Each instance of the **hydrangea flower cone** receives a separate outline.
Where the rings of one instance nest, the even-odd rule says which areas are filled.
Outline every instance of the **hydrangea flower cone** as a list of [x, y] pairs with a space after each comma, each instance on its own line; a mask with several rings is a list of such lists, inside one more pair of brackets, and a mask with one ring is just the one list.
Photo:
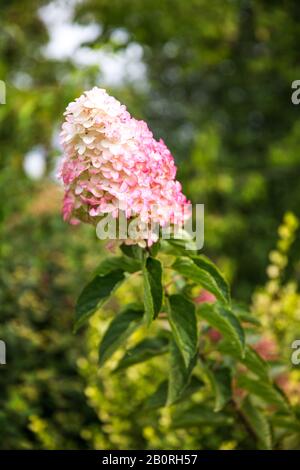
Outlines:
[[[187, 199], [182, 192], [180, 183], [176, 179], [176, 168], [173, 157], [162, 140], [157, 141], [144, 121], [134, 119], [120, 102], [107, 94], [105, 90], [96, 87], [84, 93], [67, 107], [60, 137], [64, 152], [64, 157], [59, 174], [65, 187], [63, 210], [64, 219], [72, 223], [82, 221], [96, 224], [103, 216], [110, 214], [117, 219], [121, 210], [128, 220], [133, 220], [142, 227], [152, 222], [164, 227], [170, 224], [181, 224], [186, 216]], [[145, 241], [145, 235], [133, 239], [127, 238], [126, 242], [150, 245], [157, 240], [157, 235], [150, 230]]]

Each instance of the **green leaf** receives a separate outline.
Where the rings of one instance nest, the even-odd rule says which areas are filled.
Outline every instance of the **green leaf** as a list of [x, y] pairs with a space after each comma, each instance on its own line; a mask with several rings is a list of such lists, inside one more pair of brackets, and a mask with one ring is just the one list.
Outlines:
[[137, 245], [129, 245], [123, 244], [119, 247], [125, 256], [141, 261], [143, 258], [143, 248], [142, 248]]
[[198, 340], [197, 329], [197, 324], [194, 304], [181, 295], [177, 294], [169, 297], [169, 308], [168, 314], [173, 336], [182, 355], [186, 368], [188, 368], [193, 360], [197, 352], [197, 344]]
[[273, 426], [291, 431], [296, 431], [294, 432], [300, 433], [300, 421], [295, 418], [289, 416], [289, 417], [277, 415], [275, 414], [270, 417], [271, 422]]
[[144, 263], [143, 271], [144, 287], [144, 296], [145, 314], [148, 326], [153, 319], [157, 316], [160, 311], [162, 304], [163, 295], [162, 280], [162, 269], [160, 261], [156, 259], [151, 257], [147, 257]]
[[141, 270], [141, 263], [137, 259], [131, 258], [127, 256], [112, 256], [114, 257], [109, 257], [103, 260], [96, 270], [94, 275], [105, 275], [114, 270], [120, 269], [124, 271], [124, 272], [133, 273]]
[[101, 367], [112, 355], [126, 340], [137, 328], [142, 323], [143, 311], [136, 309], [133, 307], [129, 307], [121, 313], [116, 316], [111, 322], [106, 331], [101, 342], [99, 350], [99, 363]]
[[260, 326], [261, 322], [250, 312], [245, 308], [239, 305], [233, 303], [232, 308], [233, 313], [237, 316], [241, 323], [242, 322], [252, 324], [256, 326]]
[[248, 346], [247, 345], [245, 352], [245, 356], [241, 361], [246, 367], [263, 380], [265, 381], [269, 381], [269, 368], [268, 363], [261, 358], [253, 349]]
[[125, 256], [120, 256], [118, 257], [108, 257], [103, 260], [95, 271], [95, 276], [91, 282], [86, 285], [79, 297], [77, 302], [75, 314], [75, 324], [74, 328], [76, 332], [84, 323], [109, 297], [125, 277], [124, 272], [132, 273], [141, 269], [141, 265], [139, 261]]
[[252, 394], [258, 397], [262, 400], [268, 405], [275, 405], [281, 410], [286, 412], [290, 412], [290, 408], [288, 402], [284, 396], [272, 383], [259, 380], [252, 379], [244, 375], [243, 375], [238, 378], [238, 386], [246, 390]]
[[175, 341], [173, 339], [170, 343], [170, 362], [169, 379], [168, 388], [167, 405], [170, 405], [181, 399], [189, 383], [190, 378], [193, 368], [196, 363], [196, 355], [194, 359], [187, 368], [184, 362], [183, 357]]
[[202, 404], [197, 404], [188, 409], [184, 410], [184, 412], [174, 416], [172, 424], [172, 428], [188, 428], [192, 426], [198, 427], [199, 426], [210, 426], [214, 427], [230, 425], [233, 423], [233, 419], [224, 413], [220, 412], [217, 413], [208, 407]]
[[252, 403], [251, 397], [248, 396], [244, 401], [241, 408], [241, 411], [245, 419], [258, 439], [259, 446], [261, 450], [272, 450], [272, 444], [271, 431], [269, 423], [267, 419], [259, 408]]
[[245, 341], [245, 337], [244, 332], [238, 320], [229, 310], [225, 308], [221, 305], [217, 303], [213, 304], [209, 304], [205, 303], [200, 306], [197, 311], [203, 319], [204, 318], [209, 324], [209, 325], [218, 330], [229, 342], [233, 346], [240, 357], [244, 357]]
[[[195, 241], [188, 232], [184, 231], [181, 231], [181, 234], [182, 238], [172, 238], [164, 240], [166, 243], [165, 242], [166, 247], [166, 251], [170, 253], [170, 254], [181, 255], [185, 256], [196, 255], [198, 250], [197, 249], [197, 245]], [[187, 244], [189, 248], [187, 251]]]
[[240, 357], [236, 350], [232, 345], [227, 342], [222, 341], [218, 346], [218, 350], [223, 353], [233, 357], [233, 358], [237, 360], [243, 364], [252, 372], [263, 380], [269, 382], [269, 367], [268, 363], [261, 358], [251, 347], [246, 345], [244, 357]]
[[78, 299], [75, 312], [75, 324], [74, 328], [76, 332], [92, 314], [93, 315], [98, 308], [104, 303], [124, 279], [124, 273], [122, 269], [116, 269], [104, 275], [98, 275], [89, 283], [85, 286]]
[[147, 338], [138, 343], [137, 345], [127, 351], [123, 357], [120, 361], [115, 370], [116, 371], [126, 368], [138, 363], [143, 362], [156, 356], [166, 353], [168, 349], [168, 339], [164, 337], [158, 337], [156, 338]]
[[145, 409], [154, 409], [162, 407], [164, 407], [166, 404], [168, 392], [168, 381], [166, 380], [161, 382], [155, 392], [149, 397], [145, 403]]
[[215, 370], [209, 369], [207, 366], [206, 372], [212, 387], [215, 397], [215, 404], [214, 411], [217, 412], [224, 408], [225, 405], [229, 402], [232, 397], [231, 380], [231, 372], [230, 368], [226, 367], [220, 367]]
[[[168, 391], [168, 381], [166, 380], [161, 382], [158, 387], [156, 391], [148, 398], [145, 404], [145, 409], [154, 409], [166, 406]], [[189, 384], [181, 396], [176, 402], [182, 401], [188, 398], [195, 393], [201, 388], [203, 387], [204, 383], [203, 381], [194, 376], [192, 376]]]
[[172, 266], [172, 268], [182, 275], [195, 282], [198, 283], [210, 292], [215, 295], [217, 299], [226, 304], [230, 304], [230, 297], [228, 285], [227, 283], [215, 265], [203, 256], [191, 256], [193, 257], [181, 256], [183, 257], [178, 257]]
[[159, 252], [161, 245], [160, 241], [158, 241], [152, 245], [149, 249], [149, 250], [151, 257], [156, 257]]
[[[197, 267], [206, 271], [211, 275], [215, 282], [222, 296], [226, 303], [230, 304], [231, 301], [230, 296], [230, 289], [228, 283], [220, 271], [215, 264], [210, 261], [206, 256], [202, 255], [192, 256], [191, 258], [197, 266]], [[216, 295], [218, 299], [219, 297]]]

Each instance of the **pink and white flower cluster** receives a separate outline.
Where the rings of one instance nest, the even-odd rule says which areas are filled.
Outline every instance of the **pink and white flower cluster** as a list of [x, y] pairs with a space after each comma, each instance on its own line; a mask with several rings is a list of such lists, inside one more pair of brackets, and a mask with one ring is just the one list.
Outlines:
[[[175, 180], [176, 168], [172, 155], [162, 140], [156, 141], [145, 122], [132, 118], [123, 104], [107, 94], [105, 90], [94, 87], [69, 104], [65, 113], [65, 121], [62, 126], [61, 139], [64, 150], [64, 158], [59, 176], [63, 181], [66, 190], [64, 199], [63, 210], [64, 219], [76, 224], [81, 220], [95, 224], [105, 215], [110, 214], [116, 218], [122, 210], [127, 219], [137, 219], [141, 226], [153, 222], [158, 223], [161, 228], [169, 224], [182, 224], [184, 217], [184, 208], [189, 204], [182, 192], [180, 183]], [[150, 246], [157, 238], [157, 234], [150, 232], [146, 243]], [[145, 246], [145, 241], [141, 239], [132, 240], [128, 239], [126, 243], [138, 243]]]

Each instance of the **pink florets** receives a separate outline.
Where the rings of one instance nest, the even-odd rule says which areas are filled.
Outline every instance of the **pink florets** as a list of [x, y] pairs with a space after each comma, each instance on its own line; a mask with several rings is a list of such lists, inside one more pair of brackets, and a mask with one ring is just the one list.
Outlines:
[[[188, 203], [182, 192], [180, 183], [175, 180], [176, 168], [172, 155], [162, 140], [156, 141], [146, 123], [132, 118], [123, 104], [107, 94], [105, 90], [96, 87], [86, 92], [68, 106], [65, 113], [66, 118], [62, 127], [61, 140], [64, 150], [64, 159], [59, 175], [66, 188], [63, 209], [64, 219], [76, 224], [77, 219], [96, 224], [104, 215], [111, 214], [117, 218], [120, 210], [124, 212], [127, 219], [137, 218], [142, 223], [150, 223], [153, 218], [162, 228], [169, 223], [182, 223], [184, 215], [183, 210]], [[146, 242], [150, 245], [155, 241], [155, 235], [151, 233]], [[144, 240], [126, 240], [133, 243], [145, 244]], [[152, 213], [155, 206], [155, 215]]]

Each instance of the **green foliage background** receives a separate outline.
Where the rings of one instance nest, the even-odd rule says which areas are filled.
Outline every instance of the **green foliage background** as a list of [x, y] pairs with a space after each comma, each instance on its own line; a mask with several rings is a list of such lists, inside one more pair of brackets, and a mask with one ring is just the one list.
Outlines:
[[[0, 1], [0, 77], [7, 85], [7, 103], [0, 106], [0, 186], [2, 203], [0, 209], [1, 248], [0, 337], [7, 343], [7, 366], [0, 366], [0, 448], [117, 448], [251, 448], [242, 428], [222, 421], [214, 428], [208, 423], [196, 426], [188, 422], [176, 429], [170, 425], [172, 410], [146, 411], [141, 404], [163, 378], [167, 364], [154, 359], [118, 375], [110, 374], [115, 360], [100, 372], [96, 364], [98, 341], [110, 318], [131, 298], [128, 289], [118, 292], [117, 298], [91, 322], [91, 327], [73, 336], [72, 331], [74, 304], [79, 291], [106, 252], [90, 227], [69, 227], [60, 220], [61, 190], [52, 179], [59, 153], [53, 137], [61, 122], [65, 106], [85, 89], [101, 84], [103, 70], [97, 66], [77, 67], [71, 59], [55, 60], [44, 55], [43, 50], [49, 39], [47, 30], [39, 15], [39, 9], [49, 2], [40, 0]], [[127, 104], [132, 114], [148, 121], [157, 138], [162, 136], [176, 158], [184, 190], [193, 202], [205, 203], [205, 254], [211, 256], [226, 273], [232, 284], [235, 298], [249, 303], [254, 292], [253, 311], [264, 318], [262, 335], [271, 334], [283, 349], [283, 362], [289, 367], [288, 347], [295, 334], [299, 337], [297, 281], [299, 277], [299, 239], [297, 235], [288, 254], [289, 260], [279, 274], [280, 292], [273, 296], [267, 277], [268, 253], [276, 246], [278, 226], [287, 210], [299, 217], [300, 197], [299, 109], [291, 103], [291, 82], [299, 78], [300, 8], [296, 0], [279, 1], [161, 0], [89, 0], [77, 5], [72, 22], [101, 25], [101, 35], [86, 46], [95, 50], [104, 50], [116, 55], [134, 43], [141, 44], [147, 79], [143, 87], [129, 81], [108, 90]], [[25, 154], [41, 144], [46, 156], [46, 175], [37, 182], [28, 178], [23, 167]], [[286, 437], [288, 447], [299, 447], [298, 433]], [[124, 42], [118, 42], [115, 31], [126, 31]], [[293, 381], [299, 383], [298, 371], [293, 369]], [[272, 315], [276, 315], [277, 326], [274, 332]]]

